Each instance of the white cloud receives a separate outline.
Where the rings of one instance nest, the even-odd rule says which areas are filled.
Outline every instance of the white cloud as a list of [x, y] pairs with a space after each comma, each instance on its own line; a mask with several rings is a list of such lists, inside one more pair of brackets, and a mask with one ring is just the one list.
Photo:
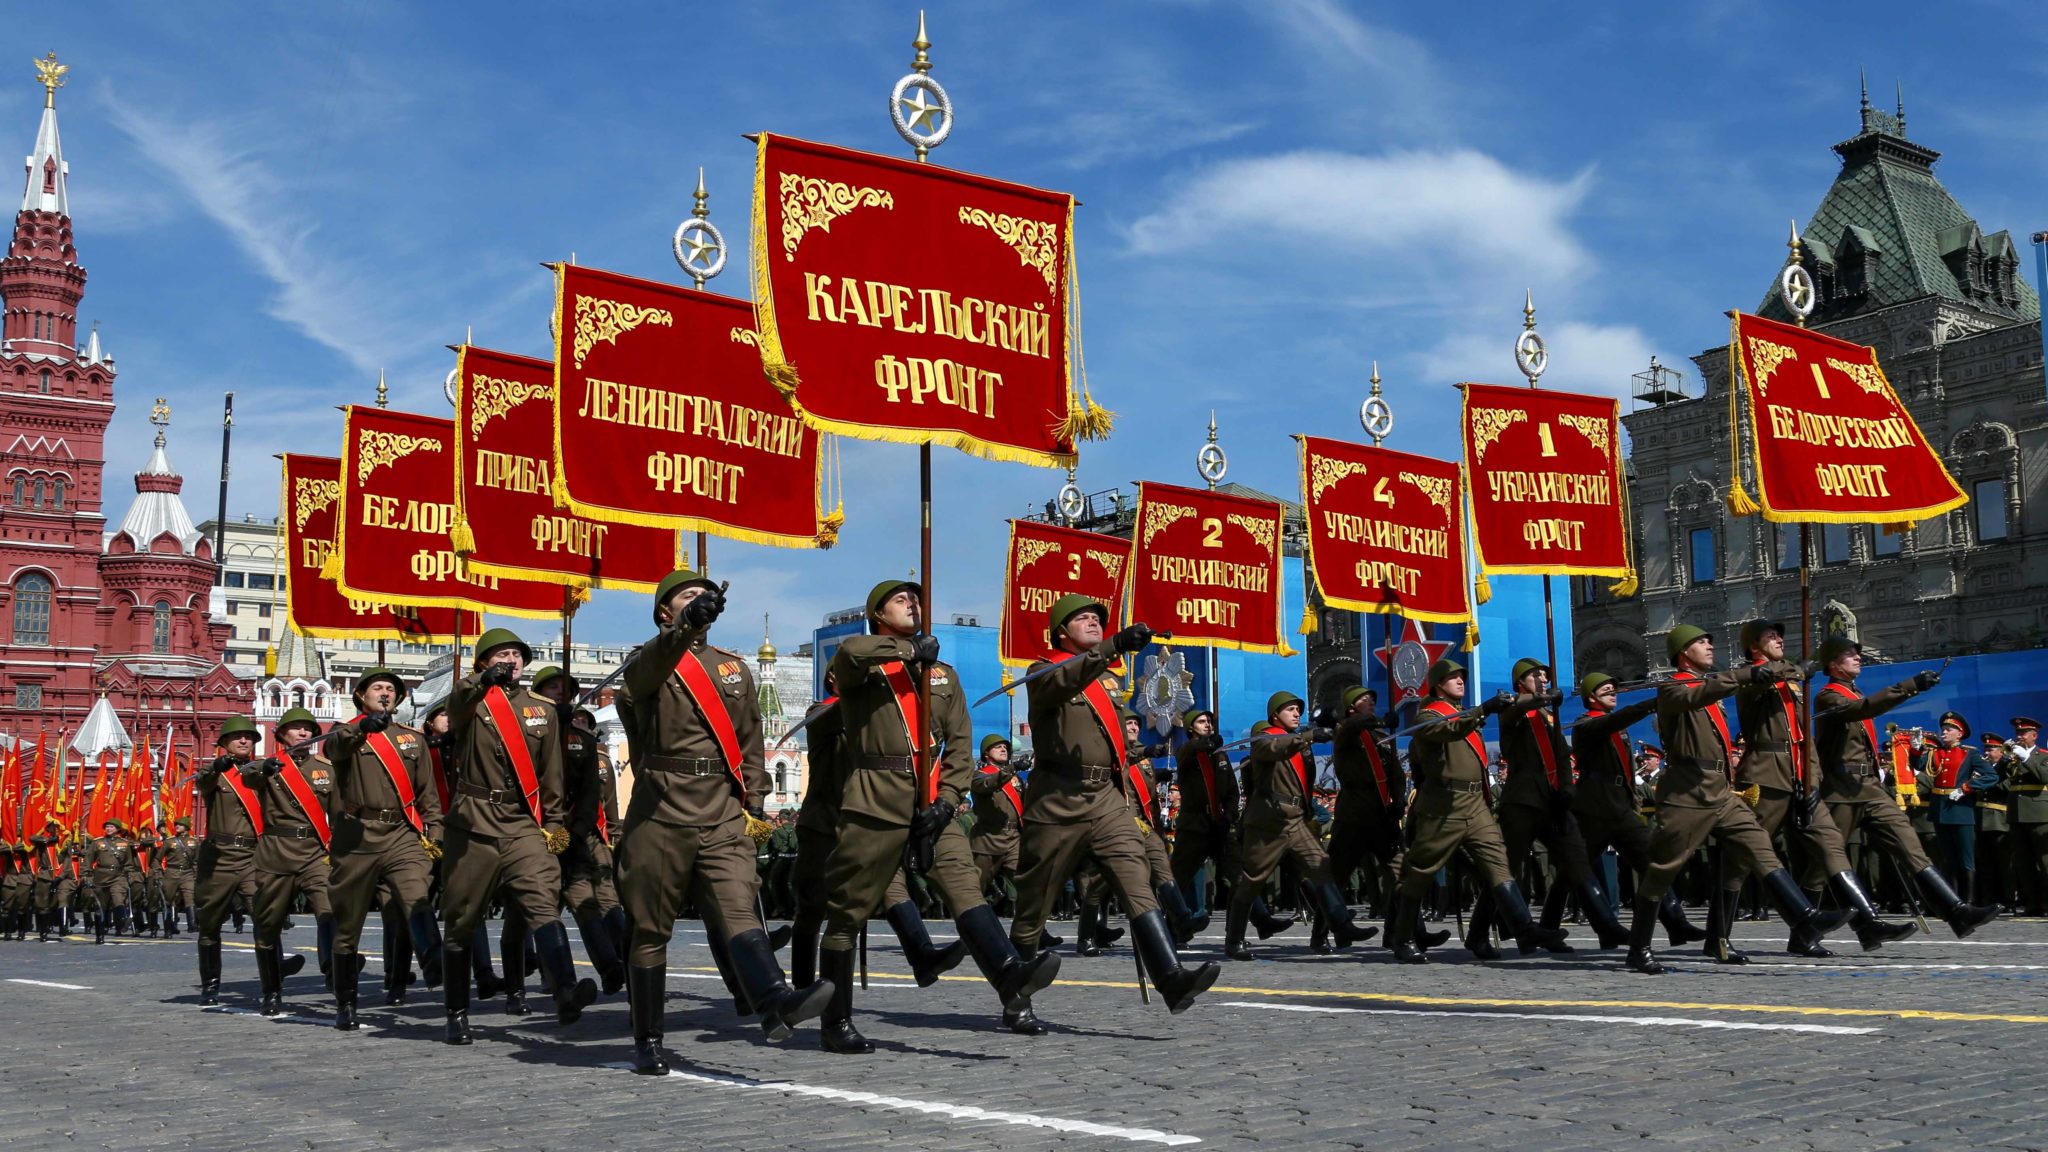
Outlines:
[[1336, 246], [1356, 255], [1404, 258], [1422, 263], [1452, 258], [1472, 267], [1507, 267], [1517, 275], [1545, 282], [1566, 281], [1584, 273], [1590, 258], [1568, 225], [1591, 185], [1590, 170], [1563, 181], [1515, 170], [1482, 152], [1462, 148], [1450, 151], [1401, 151], [1372, 157], [1319, 150], [1224, 162], [1179, 185], [1159, 209], [1135, 222], [1129, 229], [1130, 247], [1140, 255], [1162, 255], [1204, 249], [1226, 264], [1243, 256], [1237, 245], [1261, 246], [1276, 238], [1316, 247]]
[[[1638, 327], [1570, 321], [1551, 325], [1543, 322], [1538, 324], [1549, 356], [1548, 369], [1542, 379], [1544, 386], [1574, 392], [1611, 395], [1627, 400], [1633, 374], [1645, 370], [1652, 354], [1657, 352], [1649, 337]], [[1512, 351], [1520, 326], [1503, 309], [1498, 323], [1485, 332], [1469, 329], [1450, 334], [1421, 355], [1425, 376], [1434, 380], [1516, 384], [1522, 381]], [[1658, 353], [1662, 362], [1671, 363], [1672, 356]]]

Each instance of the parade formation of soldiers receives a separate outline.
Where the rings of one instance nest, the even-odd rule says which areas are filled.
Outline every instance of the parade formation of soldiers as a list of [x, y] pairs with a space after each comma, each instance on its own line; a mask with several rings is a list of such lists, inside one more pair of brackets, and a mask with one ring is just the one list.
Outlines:
[[[1551, 669], [1532, 657], [1513, 665], [1510, 688], [1474, 702], [1467, 668], [1447, 658], [1430, 667], [1404, 755], [1373, 688], [1353, 685], [1333, 712], [1311, 715], [1300, 695], [1274, 693], [1236, 764], [1207, 709], [1188, 711], [1179, 748], [1144, 743], [1111, 666], [1153, 642], [1143, 622], [1115, 628], [1109, 606], [1076, 594], [1052, 605], [1048, 655], [1022, 678], [1034, 740], [1027, 774], [1005, 734], [975, 734], [960, 678], [925, 625], [919, 584], [886, 579], [867, 596], [867, 632], [840, 645], [809, 719], [810, 781], [794, 824], [770, 821], [759, 701], [747, 662], [705, 639], [726, 608], [724, 588], [692, 571], [664, 579], [651, 605], [655, 633], [621, 671], [617, 707], [630, 744], [634, 788], [622, 815], [616, 772], [570, 679], [505, 628], [481, 636], [468, 674], [413, 727], [397, 721], [406, 683], [380, 667], [355, 684], [356, 717], [325, 730], [302, 708], [282, 716], [265, 757], [252, 720], [229, 720], [196, 780], [205, 838], [182, 819], [138, 840], [116, 819], [81, 843], [53, 824], [21, 844], [0, 846], [0, 925], [11, 938], [194, 933], [200, 1004], [221, 1003], [226, 925], [250, 918], [261, 1014], [279, 1015], [305, 956], [282, 945], [294, 915], [310, 915], [335, 1028], [355, 1031], [366, 920], [382, 916], [384, 999], [399, 1004], [414, 981], [441, 989], [449, 1045], [470, 1045], [477, 998], [524, 1016], [526, 978], [536, 972], [562, 1026], [603, 996], [628, 996], [635, 1070], [667, 1073], [665, 997], [677, 921], [695, 916], [734, 1005], [777, 1041], [814, 1019], [827, 1052], [872, 1053], [855, 1015], [869, 921], [881, 913], [921, 988], [968, 959], [993, 991], [989, 1014], [1011, 1033], [1040, 1035], [1061, 969], [1046, 923], [1062, 907], [1083, 915], [1076, 951], [1092, 955], [1121, 935], [1105, 925], [1119, 908], [1144, 978], [1171, 1014], [1186, 1011], [1218, 980], [1220, 962], [1184, 963], [1180, 952], [1223, 908], [1225, 961], [1253, 960], [1247, 933], [1266, 939], [1296, 923], [1272, 908], [1299, 908], [1317, 952], [1382, 941], [1398, 963], [1426, 964], [1450, 939], [1428, 923], [1474, 895], [1461, 943], [1472, 958], [1576, 950], [1563, 923], [1568, 908], [1635, 973], [1664, 974], [1653, 937], [1727, 965], [1749, 962], [1730, 937], [1752, 889], [1786, 922], [1791, 955], [1833, 956], [1823, 939], [1846, 924], [1865, 951], [1913, 934], [1914, 922], [1882, 918], [1902, 901], [1964, 938], [2006, 909], [2038, 911], [2048, 847], [2048, 756], [2029, 717], [1971, 746], [1971, 721], [1951, 710], [1897, 769], [1879, 717], [1940, 681], [1935, 671], [1865, 691], [1860, 645], [1830, 637], [1807, 666], [1786, 658], [1782, 624], [1751, 621], [1725, 663], [1708, 631], [1682, 624], [1667, 636], [1672, 674], [1632, 687], [1596, 672], [1577, 684], [1586, 712], [1563, 725]], [[777, 877], [792, 925], [769, 932], [762, 873]], [[1312, 749], [1330, 745], [1339, 792], [1328, 815]], [[568, 911], [597, 979], [579, 978], [562, 912]], [[1632, 749], [1627, 729], [1654, 716], [1659, 745]], [[1679, 887], [1706, 903], [1705, 927], [1691, 923]], [[928, 914], [952, 920], [955, 941], [935, 944]], [[499, 970], [484, 924], [502, 909]], [[1498, 718], [1502, 775], [1482, 734]]]

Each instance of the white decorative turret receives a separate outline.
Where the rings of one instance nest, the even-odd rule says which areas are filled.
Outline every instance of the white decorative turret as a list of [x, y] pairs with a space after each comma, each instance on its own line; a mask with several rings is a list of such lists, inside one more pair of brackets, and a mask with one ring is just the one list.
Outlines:
[[68, 215], [67, 177], [69, 168], [63, 161], [54, 104], [54, 92], [63, 85], [68, 66], [57, 63], [53, 52], [43, 60], [35, 61], [39, 80], [46, 89], [46, 103], [41, 118], [33, 152], [25, 159], [26, 179], [21, 211], [40, 211]]
[[203, 538], [181, 500], [182, 477], [174, 471], [167, 458], [165, 429], [169, 423], [170, 410], [164, 398], [158, 397], [150, 421], [157, 426], [153, 452], [143, 470], [135, 476], [136, 498], [117, 530], [109, 534], [108, 540], [125, 535], [137, 552], [149, 552], [152, 542], [168, 533], [175, 538], [184, 554], [193, 556]]

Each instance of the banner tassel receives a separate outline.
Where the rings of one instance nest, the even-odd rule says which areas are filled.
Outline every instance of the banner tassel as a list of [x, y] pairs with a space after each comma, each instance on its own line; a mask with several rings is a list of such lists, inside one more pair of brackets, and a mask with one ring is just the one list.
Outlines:
[[1304, 636], [1313, 634], [1319, 630], [1320, 625], [1319, 616], [1312, 600], [1305, 604], [1303, 617], [1299, 627], [1299, 634]]
[[822, 519], [817, 538], [820, 549], [828, 549], [836, 545], [838, 541], [839, 531], [846, 519], [843, 509], [843, 503]]
[[1005, 665], [1001, 669], [1000, 687], [1009, 688], [1014, 682], [1014, 676], [1013, 671], [1009, 666]]
[[1475, 601], [1479, 604], [1485, 604], [1491, 601], [1492, 593], [1490, 583], [1483, 569], [1476, 577], [1474, 588]]
[[1726, 505], [1731, 515], [1739, 517], [1752, 516], [1759, 512], [1760, 508], [1749, 495], [1738, 475], [1725, 499]]
[[1463, 651], [1470, 652], [1476, 649], [1480, 639], [1480, 635], [1475, 622], [1468, 622], [1462, 647]]
[[1630, 568], [1626, 575], [1609, 585], [1609, 592], [1618, 597], [1625, 598], [1635, 596], [1639, 589], [1639, 574], [1634, 568]]
[[450, 540], [452, 548], [458, 555], [468, 556], [476, 550], [476, 539], [467, 517], [459, 518], [451, 534]]

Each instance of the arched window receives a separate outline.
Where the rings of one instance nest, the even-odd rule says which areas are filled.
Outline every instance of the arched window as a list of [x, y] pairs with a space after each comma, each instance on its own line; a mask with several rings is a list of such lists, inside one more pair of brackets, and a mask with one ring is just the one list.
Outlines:
[[40, 509], [44, 506], [44, 482], [42, 478], [36, 476], [31, 483], [31, 508]]
[[306, 707], [306, 696], [304, 687], [294, 687], [291, 692], [293, 707], [302, 708]]
[[49, 578], [39, 573], [30, 572], [22, 575], [15, 584], [14, 597], [13, 641], [17, 644], [47, 644], [49, 640], [52, 588]]
[[153, 644], [152, 651], [157, 654], [166, 654], [170, 653], [171, 631], [171, 610], [168, 601], [158, 600], [153, 607]]
[[15, 507], [20, 508], [26, 507], [26, 481], [25, 477], [18, 475], [14, 478], [12, 502]]
[[65, 492], [65, 479], [60, 476], [53, 481], [54, 486], [51, 507], [60, 510], [64, 508]]
[[48, 370], [43, 370], [40, 374], [40, 392], [43, 394], [49, 394], [51, 390], [52, 373]]

